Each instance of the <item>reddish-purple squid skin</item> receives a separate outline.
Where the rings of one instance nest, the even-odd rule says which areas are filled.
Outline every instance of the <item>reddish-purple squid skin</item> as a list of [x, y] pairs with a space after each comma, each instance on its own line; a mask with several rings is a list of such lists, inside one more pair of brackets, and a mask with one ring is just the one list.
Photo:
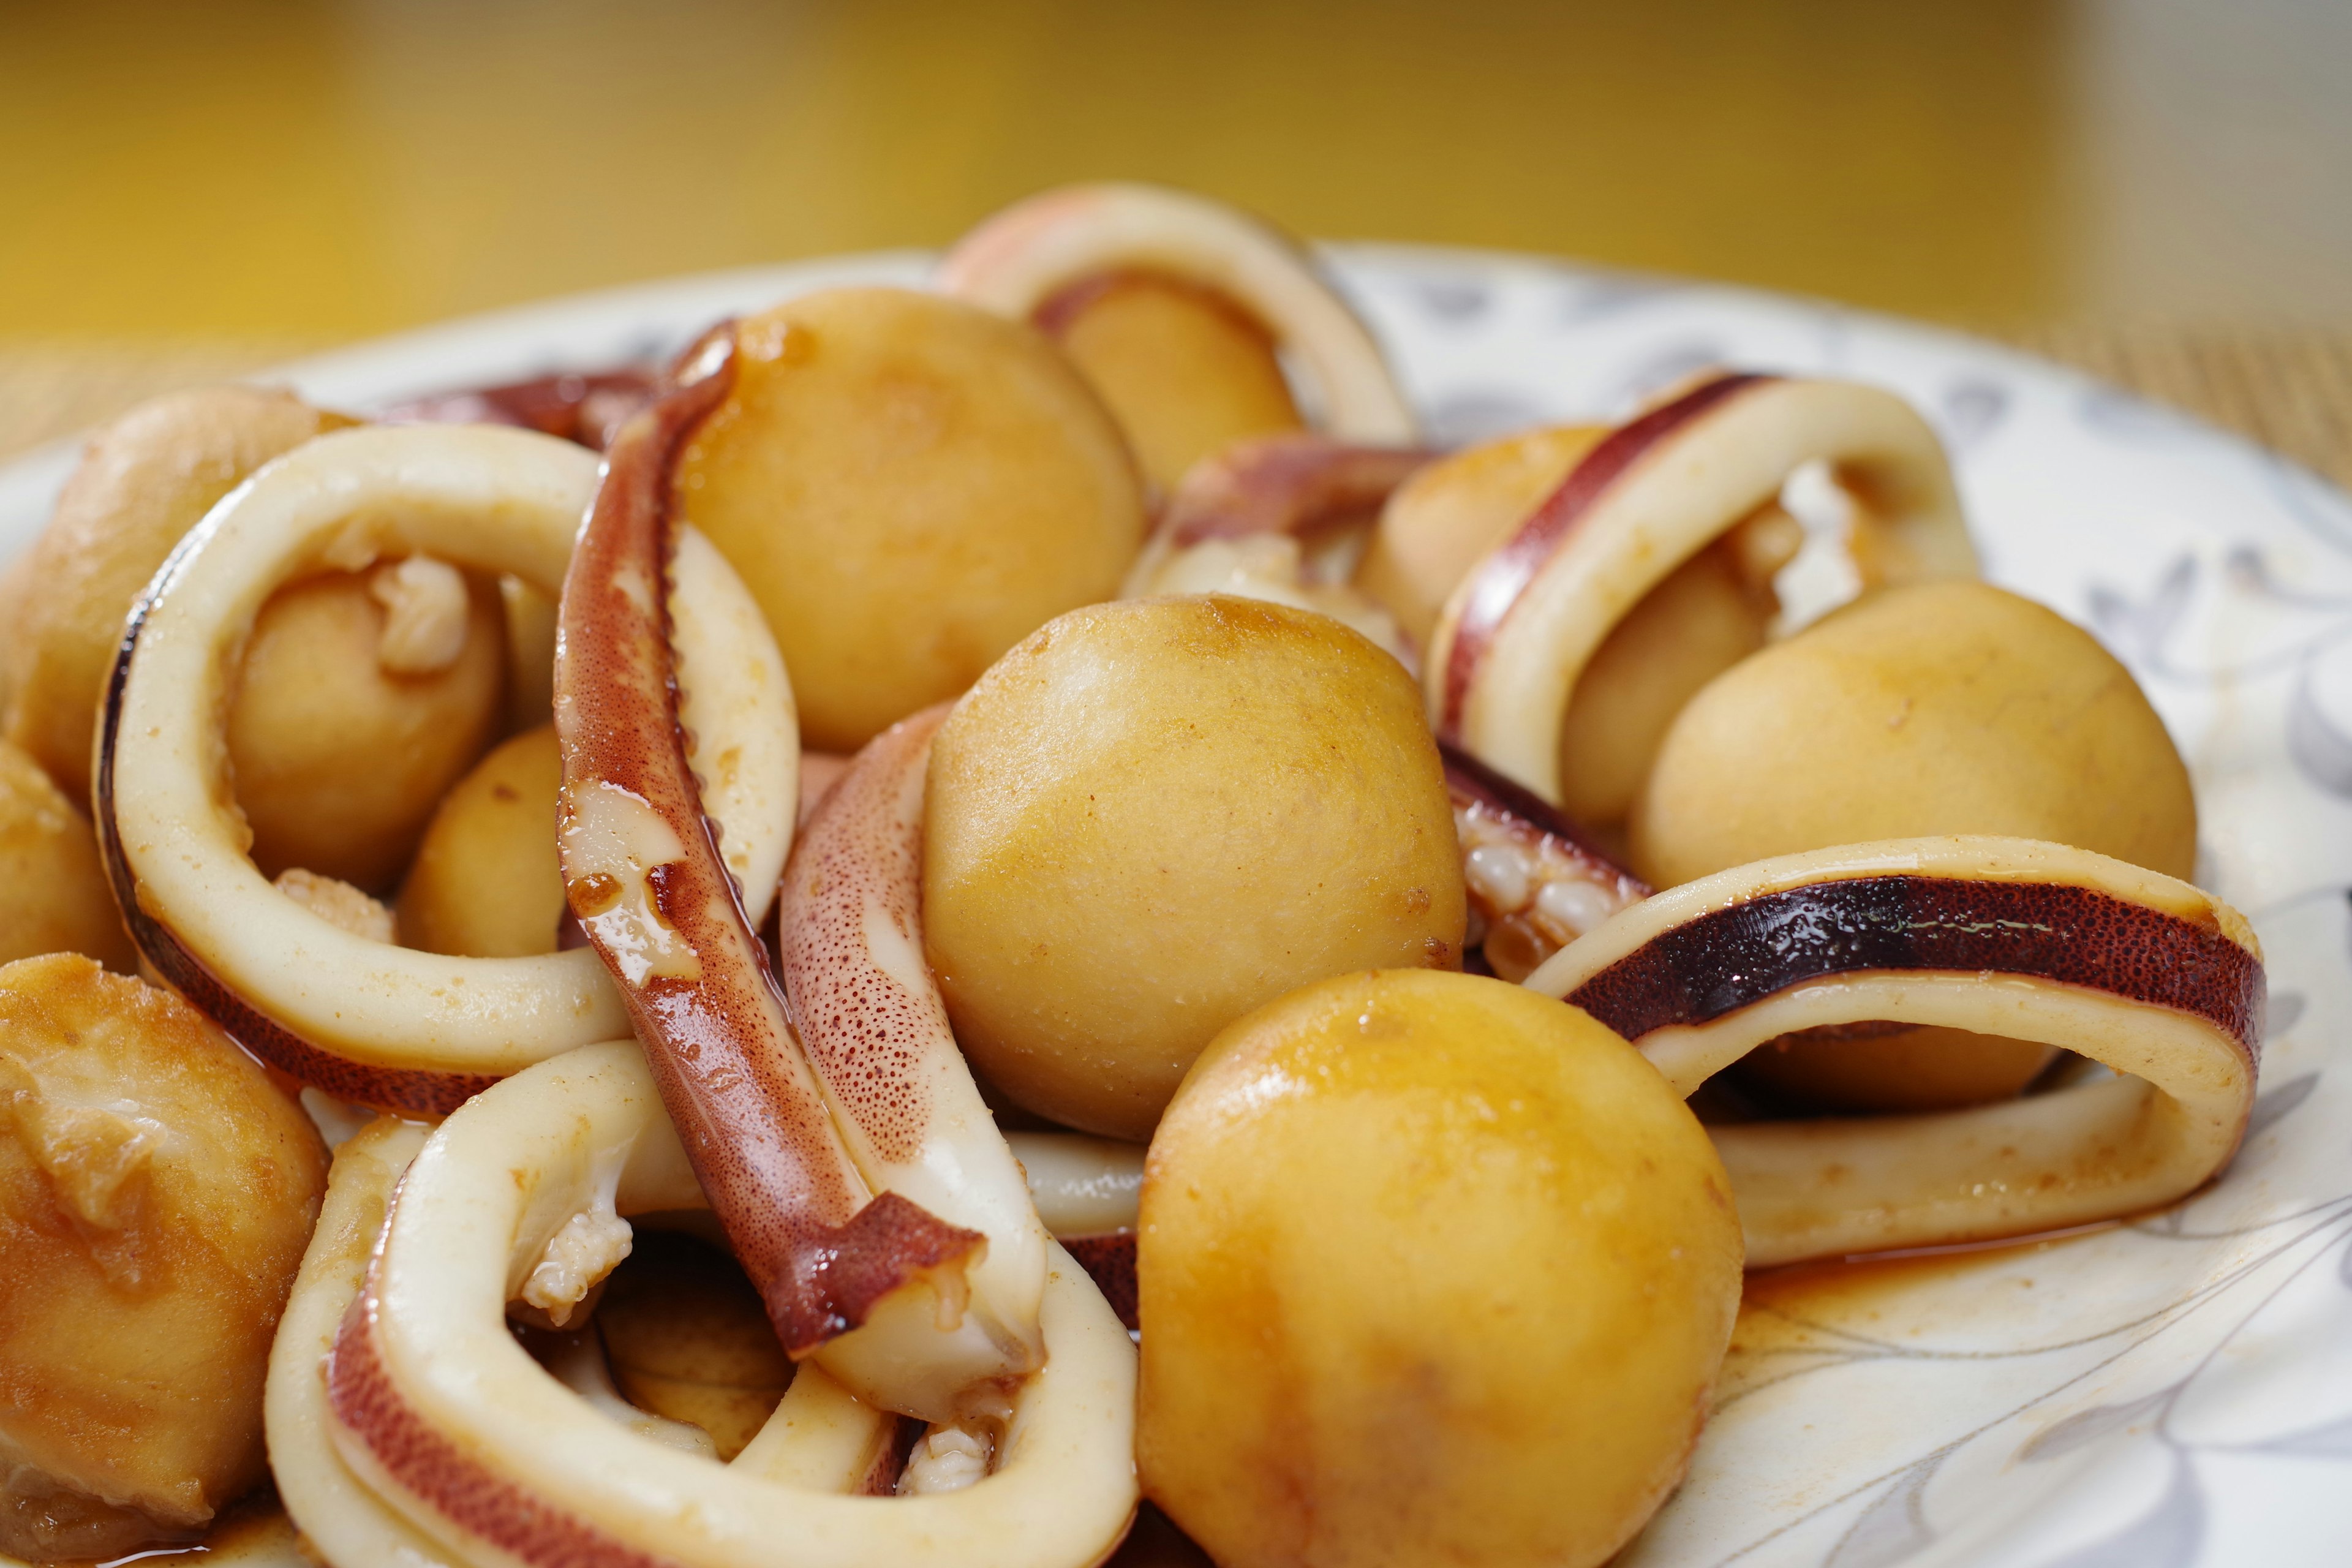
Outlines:
[[1137, 1237], [1131, 1230], [1091, 1236], [1057, 1238], [1061, 1246], [1086, 1269], [1122, 1323], [1130, 1330], [1139, 1329], [1139, 1293], [1136, 1269]]
[[1669, 928], [1583, 983], [1564, 998], [1630, 1040], [1666, 1026], [1704, 1025], [1803, 982], [1848, 973], [1924, 971], [2013, 974], [2097, 991], [2199, 1017], [2233, 1040], [2251, 1067], [2259, 1058], [2266, 991], [2261, 961], [2216, 929], [2096, 889], [2063, 882], [2020, 882], [1919, 875], [1891, 875], [1825, 881], [1758, 895]]
[[1609, 856], [1587, 830], [1558, 808], [1451, 743], [1441, 740], [1439, 749], [1448, 789], [1457, 804], [1475, 804], [1524, 826], [1529, 833], [1554, 839], [1568, 851], [1591, 863], [1596, 871], [1616, 878], [1624, 890], [1633, 898], [1646, 898], [1654, 890]]
[[432, 1426], [404, 1398], [383, 1362], [374, 1325], [378, 1264], [371, 1267], [366, 1284], [343, 1318], [324, 1369], [329, 1404], [341, 1426], [360, 1437], [374, 1458], [399, 1485], [456, 1526], [533, 1568], [675, 1568], [674, 1561], [630, 1545], [546, 1500], [486, 1465]]
[[1514, 607], [1556, 551], [1602, 495], [1667, 435], [1741, 392], [1780, 379], [1769, 375], [1734, 374], [1715, 377], [1617, 428], [1587, 453], [1504, 544], [1486, 556], [1474, 571], [1471, 588], [1457, 620], [1446, 663], [1440, 736], [1458, 742], [1472, 685], [1479, 666]]
[[708, 374], [676, 388], [630, 421], [615, 439], [567, 576], [561, 614], [557, 706], [567, 791], [609, 783], [645, 801], [677, 836], [686, 853], [648, 876], [656, 909], [698, 961], [698, 981], [652, 977], [632, 985], [611, 953], [604, 953], [635, 1021], [657, 1089], [738, 1258], [760, 1291], [785, 1348], [797, 1356], [860, 1324], [879, 1300], [917, 1276], [963, 1259], [983, 1240], [887, 1192], [859, 1206], [856, 1179], [789, 1028], [782, 994], [704, 818], [679, 726], [665, 595], [645, 587], [666, 582], [673, 531], [671, 475], [678, 451], [732, 386], [731, 355], [708, 361]]
[[1307, 534], [1321, 526], [1380, 508], [1398, 486], [1440, 454], [1430, 448], [1362, 446], [1306, 432], [1287, 432], [1243, 439], [1194, 465], [1183, 477], [1168, 503], [1161, 524], [1171, 543], [1181, 548], [1215, 538], [1235, 538], [1265, 533]]

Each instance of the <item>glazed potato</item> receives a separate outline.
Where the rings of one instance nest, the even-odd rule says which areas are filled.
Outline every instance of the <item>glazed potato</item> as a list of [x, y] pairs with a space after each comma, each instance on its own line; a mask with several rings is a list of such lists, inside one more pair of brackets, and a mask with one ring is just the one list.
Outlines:
[[681, 511], [727, 555], [762, 607], [790, 670], [806, 745], [848, 752], [911, 711], [958, 694], [1006, 649], [1057, 613], [1113, 595], [1144, 534], [1140, 486], [1118, 427], [1069, 362], [1034, 330], [947, 299], [886, 288], [812, 294], [736, 325], [737, 383], [684, 450], [676, 472]]
[[562, 780], [562, 762], [553, 726], [549, 724], [514, 737], [493, 750], [441, 800], [419, 847], [398, 901], [398, 922], [404, 943], [430, 952], [481, 957], [525, 956], [555, 951], [565, 894], [556, 843], [557, 797]]
[[47, 953], [79, 952], [126, 973], [137, 961], [105, 877], [91, 825], [27, 753], [0, 742], [0, 887], [8, 890], [0, 906], [0, 963]]
[[978, 1069], [1021, 1106], [1074, 1128], [1142, 1142], [1200, 1048], [1232, 1019], [1303, 984], [1357, 968], [1458, 965], [1466, 906], [1442, 769], [1412, 681], [1392, 658], [1328, 616], [1247, 599], [1205, 597], [1123, 602], [1074, 612], [1050, 624], [993, 667], [948, 719], [934, 744], [926, 808], [923, 908], [927, 947], [959, 1039]]
[[1576, 681], [1562, 724], [1559, 747], [1561, 805], [1573, 819], [1603, 830], [1622, 825], [1632, 810], [1675, 714], [1709, 681], [1763, 647], [1778, 606], [1768, 591], [1759, 593], [1744, 574], [1727, 540], [1700, 552], [1643, 596], [1603, 640]]
[[269, 458], [351, 420], [312, 408], [283, 392], [223, 387], [170, 395], [132, 410], [97, 435], [61, 495], [49, 525], [23, 562], [23, 602], [7, 621], [5, 653], [13, 689], [6, 712], [5, 737], [29, 752], [72, 799], [88, 802], [95, 710], [132, 602], [182, 537], [223, 496]]
[[[2074, 845], [2185, 879], [2194, 872], [2197, 819], [2187, 771], [2162, 724], [2128, 672], [2087, 634], [2048, 609], [1979, 582], [1955, 581], [1890, 589], [1870, 595], [1725, 672], [1692, 699], [1671, 727], [1632, 823], [1635, 868], [1662, 888], [1769, 856], [1882, 838], [1951, 834], [2004, 834]], [[1743, 1070], [1772, 1088], [1824, 1104], [1858, 1110], [1923, 1110], [1995, 1099], [2016, 1091], [2051, 1058], [2048, 1048], [1954, 1032], [1916, 1030], [1882, 1037], [1791, 1040], [1757, 1053]]]
[[697, 1238], [675, 1233], [640, 1229], [630, 1257], [609, 1278], [593, 1321], [605, 1350], [617, 1387], [631, 1404], [654, 1414], [700, 1427], [712, 1438], [719, 1461], [732, 1460], [764, 1424], [792, 1381], [793, 1370], [756, 1291], [730, 1257]]
[[51, 955], [0, 967], [0, 1552], [37, 1561], [106, 1558], [156, 1542], [193, 1538], [220, 1509], [265, 1478], [261, 1417], [266, 1358], [323, 1192], [327, 1152], [309, 1121], [226, 1036], [178, 998], [75, 955]]
[[1422, 469], [1390, 496], [1355, 575], [1355, 584], [1383, 605], [1417, 645], [1427, 647], [1447, 597], [1476, 563], [1515, 531], [1608, 430], [1605, 426], [1572, 426], [1531, 429], [1467, 448]]
[[1041, 320], [1105, 401], [1129, 439], [1148, 481], [1170, 490], [1193, 463], [1243, 437], [1304, 427], [1271, 337], [1260, 323], [1225, 298], [1181, 279], [1156, 274], [1127, 273], [1080, 288], [1042, 314]]
[[2184, 879], [2193, 874], [2197, 822], [2187, 771], [2161, 722], [2127, 670], [2086, 633], [2047, 608], [1980, 582], [1951, 581], [1885, 590], [1845, 608], [1716, 679], [1682, 710], [1669, 732], [1633, 825], [1637, 869], [1661, 888], [1769, 856], [1881, 838], [1946, 834], [2003, 834], [2074, 845]]
[[[500, 727], [504, 685], [503, 616], [496, 584], [467, 576], [438, 562], [377, 566], [368, 574], [326, 574], [282, 587], [264, 606], [248, 641], [226, 727], [237, 800], [252, 828], [254, 858], [267, 876], [297, 865], [373, 891], [388, 889], [406, 865], [445, 792], [466, 773]], [[431, 567], [422, 604], [401, 597], [401, 574], [415, 563]]]
[[1598, 1564], [1631, 1538], [1682, 1477], [1741, 1297], [1742, 1242], [1726, 1173], [1700, 1124], [1635, 1050], [1582, 1013], [1493, 978], [1391, 971], [1339, 977], [1298, 991], [1231, 1026], [1202, 1055], [1152, 1141], [1140, 1202], [1138, 1267], [1142, 1341], [1136, 1453], [1145, 1492], [1225, 1568], [1388, 1563]]

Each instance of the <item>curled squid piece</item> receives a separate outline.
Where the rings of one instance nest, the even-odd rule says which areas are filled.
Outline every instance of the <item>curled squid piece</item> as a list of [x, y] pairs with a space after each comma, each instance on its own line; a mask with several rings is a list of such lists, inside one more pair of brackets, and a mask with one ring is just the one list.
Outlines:
[[1648, 885], [1619, 865], [1563, 814], [1475, 759], [1440, 743], [1472, 919], [1464, 944], [1480, 949], [1496, 975], [1517, 983], [1562, 948], [1651, 893]]
[[[417, 426], [350, 429], [311, 441], [268, 464], [223, 500], [174, 552], [131, 615], [101, 709], [96, 796], [100, 852], [134, 942], [160, 974], [261, 1058], [338, 1099], [414, 1113], [445, 1114], [499, 1078], [552, 1055], [626, 1031], [628, 1016], [594, 956], [580, 952], [496, 959], [440, 956], [368, 939], [287, 895], [257, 868], [227, 768], [221, 717], [238, 648], [276, 589], [309, 575], [420, 557], [519, 578], [551, 596], [560, 589], [598, 469], [589, 452], [547, 436], [489, 426]], [[713, 807], [730, 825], [729, 865], [758, 899], [772, 885], [788, 847], [798, 768], [790, 690], [756, 606], [718, 553], [698, 542], [681, 547], [676, 578], [682, 637], [703, 674], [686, 717], [714, 779]]]
[[[1234, 208], [1181, 192], [1139, 184], [1071, 185], [1006, 207], [964, 237], [945, 258], [935, 281], [942, 291], [1036, 326], [1061, 343], [1112, 408], [1152, 483], [1166, 491], [1197, 461], [1245, 437], [1311, 426], [1340, 441], [1373, 445], [1410, 445], [1416, 423], [1371, 334], [1300, 245], [1265, 223]], [[1315, 417], [1303, 417], [1289, 384], [1295, 369]]]
[[1146, 1152], [1145, 1144], [1074, 1133], [1010, 1133], [1006, 1139], [1021, 1166], [1040, 1218], [1058, 1243], [1092, 1278], [1120, 1321], [1131, 1329], [1139, 1327], [1136, 1270], [1136, 1232]]
[[1171, 496], [1152, 538], [1127, 577], [1125, 597], [1221, 592], [1318, 611], [1338, 618], [1415, 668], [1414, 647], [1385, 608], [1349, 582], [1375, 515], [1392, 491], [1434, 455], [1417, 447], [1361, 446], [1302, 432], [1246, 438], [1193, 465]]
[[623, 368], [602, 372], [557, 374], [520, 382], [427, 396], [396, 405], [384, 413], [386, 421], [501, 425], [539, 431], [601, 451], [626, 420], [651, 401], [660, 391], [660, 378], [645, 369]]
[[677, 659], [659, 591], [674, 531], [671, 471], [680, 447], [727, 394], [733, 361], [723, 352], [618, 437], [566, 585], [556, 708], [565, 772], [559, 836], [571, 910], [617, 981], [667, 1107], [719, 1221], [789, 1354], [815, 1358], [866, 1400], [930, 1421], [952, 1421], [991, 1389], [1034, 1373], [1045, 1240], [945, 1026], [915, 922], [916, 827], [933, 718], [888, 733], [827, 791], [793, 872], [782, 927], [789, 1003], [724, 864], [681, 733], [674, 694], [699, 679], [698, 661]]
[[[878, 1415], [805, 1363], [770, 1422], [729, 1467], [614, 1420], [531, 1358], [508, 1329], [505, 1304], [550, 1267], [584, 1290], [596, 1260], [626, 1249], [627, 1215], [699, 1205], [700, 1188], [636, 1045], [620, 1040], [539, 1065], [477, 1099], [424, 1141], [393, 1187], [412, 1131], [375, 1131], [346, 1161], [281, 1334], [271, 1388], [273, 1451], [312, 1450], [280, 1472], [294, 1517], [341, 1568], [414, 1563], [803, 1568], [978, 1563], [1077, 1568], [1101, 1560], [1125, 1531], [1137, 1500], [1130, 1446], [1135, 1351], [1089, 1281], [1064, 1255], [1050, 1254], [1040, 1312], [1047, 1364], [1003, 1394], [988, 1431], [984, 1471], [954, 1490], [927, 1495], [850, 1495], [888, 1482], [871, 1469]], [[362, 1262], [371, 1208], [389, 1203], [373, 1262]], [[617, 1245], [583, 1248], [581, 1235], [617, 1236]]]
[[[922, 832], [926, 776], [932, 740], [948, 710], [940, 707], [892, 728], [861, 752], [811, 818], [785, 873], [778, 921], [782, 978], [793, 1023], [854, 1164], [869, 1186], [904, 1196], [947, 1223], [982, 1236], [986, 1243], [962, 1276], [961, 1323], [955, 1332], [923, 1337], [924, 1370], [892, 1371], [895, 1381], [929, 1383], [916, 1401], [932, 1412], [953, 1409], [961, 1388], [1003, 1368], [1025, 1373], [1044, 1353], [1035, 1331], [1049, 1242], [1015, 1161], [966, 1068], [924, 956], [920, 921]], [[871, 1386], [877, 1375], [854, 1364], [863, 1356], [902, 1353], [874, 1334], [837, 1342], [828, 1362], [854, 1383]]]
[[1740, 1124], [1710, 1129], [1732, 1179], [1751, 1268], [1846, 1254], [2011, 1237], [2109, 1218], [2174, 1201], [2214, 1176], [2237, 1149], [2253, 1100], [2266, 992], [2259, 946], [2243, 916], [2189, 884], [2088, 852], [2025, 839], [1962, 837], [1884, 841], [1768, 859], [1682, 885], [1631, 908], [1558, 953], [1525, 984], [1583, 1009], [1635, 1044], [1684, 1095], [1767, 1041], [1796, 1031], [1882, 1021], [1960, 1029], [2064, 1047], [2117, 1074], [1984, 1107], [1927, 1114]]
[[[1710, 547], [1754, 522], [1773, 524], [1733, 539], [1771, 565], [1788, 556], [1774, 542], [1796, 536], [1777, 499], [1799, 468], [1824, 462], [1857, 511], [1850, 546], [1864, 585], [1974, 574], [1976, 563], [1947, 462], [1931, 428], [1898, 396], [1861, 384], [1750, 374], [1712, 376], [1612, 432], [1576, 459], [1554, 490], [1453, 589], [1432, 636], [1423, 672], [1433, 725], [1444, 739], [1587, 821], [1604, 823], [1629, 808], [1648, 758], [1595, 755], [1590, 764], [1606, 776], [1582, 780], [1583, 753], [1621, 752], [1625, 746], [1569, 746], [1575, 709], [1591, 709], [1580, 681], [1621, 626], [1654, 608], [1654, 648], [1619, 647], [1629, 688], [1685, 640], [1675, 630], [1723, 619], [1707, 609], [1733, 589], [1689, 571]], [[1753, 648], [1736, 640], [1665, 702], [1640, 696], [1613, 724], [1596, 713], [1593, 732], [1626, 731], [1653, 752], [1679, 699]], [[1661, 595], [1689, 600], [1680, 611]], [[1740, 562], [1720, 563], [1737, 578]]]

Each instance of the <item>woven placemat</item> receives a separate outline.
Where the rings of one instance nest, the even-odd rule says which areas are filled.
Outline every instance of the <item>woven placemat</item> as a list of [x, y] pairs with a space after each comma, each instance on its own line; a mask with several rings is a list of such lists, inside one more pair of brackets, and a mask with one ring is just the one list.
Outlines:
[[[2020, 346], [2084, 369], [2141, 395], [2238, 430], [2352, 489], [2352, 333], [2054, 326], [2011, 334]], [[299, 342], [82, 342], [0, 341], [0, 458], [104, 421], [142, 400], [167, 391], [236, 378], [324, 346]]]

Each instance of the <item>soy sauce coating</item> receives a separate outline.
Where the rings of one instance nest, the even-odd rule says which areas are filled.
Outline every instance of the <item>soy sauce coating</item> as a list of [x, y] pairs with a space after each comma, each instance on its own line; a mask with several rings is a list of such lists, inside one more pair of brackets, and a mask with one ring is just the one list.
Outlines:
[[2239, 1041], [2252, 1057], [2260, 1047], [2265, 990], [2262, 964], [2245, 949], [2210, 928], [2094, 889], [2063, 883], [1985, 881], [1919, 876], [1889, 876], [1832, 881], [1766, 894], [1705, 914], [1661, 934], [1585, 983], [1565, 998], [1631, 1040], [1664, 1026], [1702, 1025], [1811, 979], [1864, 971], [1985, 972], [2027, 975], [2109, 993], [2203, 1017]]

